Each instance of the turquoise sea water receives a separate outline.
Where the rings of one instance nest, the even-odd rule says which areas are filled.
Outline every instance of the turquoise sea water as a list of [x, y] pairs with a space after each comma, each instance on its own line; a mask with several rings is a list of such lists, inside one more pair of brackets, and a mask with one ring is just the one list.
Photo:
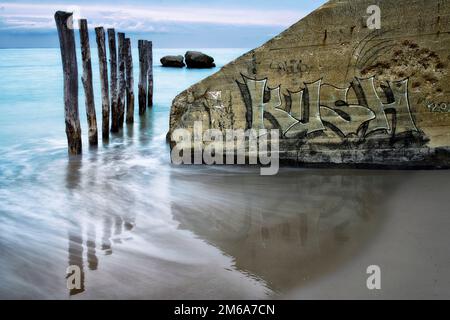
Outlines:
[[[184, 54], [186, 49], [159, 49], [155, 51], [154, 79], [155, 83], [154, 107], [142, 117], [136, 115], [134, 124], [95, 149], [88, 149], [83, 91], [80, 83], [80, 111], [83, 134], [83, 156], [69, 160], [64, 129], [62, 74], [59, 49], [4, 49], [0, 54], [0, 298], [135, 298], [140, 299], [163, 298], [251, 298], [396, 297], [449, 296], [449, 277], [444, 271], [450, 267], [448, 252], [448, 203], [448, 172], [420, 172], [282, 169], [276, 177], [260, 177], [258, 169], [230, 167], [177, 167], [171, 165], [165, 138], [171, 101], [179, 92], [216, 71], [226, 63], [244, 53], [246, 49], [199, 49], [215, 57], [217, 68], [208, 70], [166, 69], [158, 65], [159, 57], [168, 54]], [[386, 272], [383, 293], [367, 291], [365, 268], [371, 264], [380, 264]], [[71, 265], [80, 266], [83, 277], [81, 290], [69, 290], [66, 285], [66, 268]], [[95, 48], [92, 52], [96, 106], [99, 128], [101, 123], [97, 54]], [[138, 80], [137, 53], [134, 49], [135, 84]]]
[[[57, 140], [61, 139], [61, 132], [64, 132], [63, 109], [63, 89], [61, 59], [59, 49], [2, 49], [0, 55], [0, 71], [2, 76], [0, 80], [1, 93], [0, 98], [0, 111], [3, 115], [0, 119], [0, 147], [12, 146], [22, 143], [26, 140], [52, 139]], [[247, 51], [243, 49], [199, 49], [214, 55], [217, 67], [213, 69], [197, 70], [162, 68], [159, 63], [160, 57], [170, 54], [179, 54], [184, 55], [186, 49], [156, 49], [154, 53], [155, 65], [154, 69], [155, 87], [155, 111], [160, 112], [168, 112], [171, 102], [175, 95], [196, 82], [219, 70], [226, 63]], [[94, 90], [98, 121], [101, 122], [101, 102], [97, 52], [96, 48], [93, 48], [91, 53], [92, 59]], [[80, 80], [79, 93], [80, 97], [79, 104], [83, 134], [86, 134], [86, 118], [85, 114], [83, 88]], [[137, 83], [139, 70], [136, 47], [133, 51], [134, 64], [135, 92], [137, 94]], [[78, 50], [79, 75], [81, 78], [81, 55]], [[168, 121], [163, 122], [167, 125]]]

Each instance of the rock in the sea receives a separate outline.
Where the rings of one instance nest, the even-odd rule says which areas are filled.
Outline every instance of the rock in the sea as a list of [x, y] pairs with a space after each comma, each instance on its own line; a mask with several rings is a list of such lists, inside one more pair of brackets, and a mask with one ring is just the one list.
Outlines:
[[[262, 46], [247, 53], [225, 66], [221, 70], [179, 94], [173, 101], [170, 120], [170, 133], [178, 127], [193, 130], [195, 121], [201, 121], [202, 129], [278, 129], [280, 133], [280, 159], [290, 163], [320, 165], [335, 164], [356, 167], [450, 167], [450, 1], [434, 0], [386, 0], [377, 2], [380, 10], [373, 8], [374, 0], [331, 0]], [[382, 22], [377, 25], [378, 16]]]
[[211, 68], [215, 67], [214, 59], [212, 57], [201, 52], [195, 51], [187, 51], [185, 55], [185, 59], [187, 67], [190, 68]]
[[164, 57], [160, 59], [160, 61], [164, 68], [165, 67], [170, 67], [181, 68], [185, 66], [184, 60], [183, 56], [179, 55], [175, 56], [168, 55], [170, 56], [164, 56]]

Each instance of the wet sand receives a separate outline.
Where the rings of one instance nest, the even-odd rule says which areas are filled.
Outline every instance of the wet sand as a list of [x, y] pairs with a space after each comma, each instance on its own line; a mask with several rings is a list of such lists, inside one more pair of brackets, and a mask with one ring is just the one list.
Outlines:
[[[325, 275], [320, 279], [301, 288], [297, 288], [286, 294], [285, 298], [304, 299], [318, 298], [331, 299], [450, 299], [450, 276], [448, 272], [450, 265], [450, 234], [448, 230], [450, 225], [449, 172], [422, 171], [401, 173], [409, 176], [408, 181], [404, 183], [393, 193], [383, 200], [386, 215], [383, 223], [372, 239], [364, 248], [345, 263], [335, 269], [332, 273]], [[365, 283], [367, 277], [364, 267], [377, 263], [381, 269], [381, 290], [367, 290]]]

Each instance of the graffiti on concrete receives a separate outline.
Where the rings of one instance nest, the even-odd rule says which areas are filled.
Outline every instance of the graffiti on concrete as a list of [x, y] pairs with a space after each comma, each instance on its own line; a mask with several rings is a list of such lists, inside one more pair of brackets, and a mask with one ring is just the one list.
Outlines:
[[[383, 131], [393, 136], [408, 132], [418, 131], [411, 113], [408, 95], [408, 79], [387, 83], [388, 87], [383, 87], [385, 99], [381, 99], [375, 87], [375, 78], [355, 78], [348, 88], [339, 88], [329, 84], [322, 83], [321, 79], [311, 83], [305, 83], [305, 87], [301, 90], [296, 92], [287, 90], [288, 94], [284, 95], [285, 101], [283, 106], [281, 94], [281, 87], [271, 88], [267, 87], [267, 79], [257, 80], [242, 75], [243, 82], [236, 81], [247, 109], [246, 118], [248, 128], [259, 129], [265, 129], [265, 119], [281, 131], [283, 138], [294, 138], [307, 135], [316, 132], [321, 132], [329, 128], [343, 138], [354, 135], [364, 138], [375, 132]], [[349, 99], [350, 93], [356, 99]]]
[[291, 60], [279, 61], [274, 61], [270, 64], [270, 68], [274, 70], [278, 71], [279, 74], [297, 74], [301, 75], [303, 73], [308, 71], [309, 69], [307, 65], [302, 62], [302, 60], [298, 59], [289, 59]]
[[450, 103], [440, 102], [439, 103], [433, 102], [427, 102], [427, 107], [430, 112], [437, 113], [449, 113], [450, 111]]

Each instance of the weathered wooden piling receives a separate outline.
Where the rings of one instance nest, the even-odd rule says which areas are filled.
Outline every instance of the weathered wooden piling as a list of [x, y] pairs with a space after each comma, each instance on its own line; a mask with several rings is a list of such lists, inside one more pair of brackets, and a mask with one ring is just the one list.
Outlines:
[[146, 47], [145, 40], [138, 40], [139, 62], [139, 72], [138, 93], [139, 115], [143, 115], [146, 111], [147, 95], [147, 73], [146, 60], [147, 62]]
[[77, 62], [75, 46], [75, 39], [73, 27], [73, 18], [72, 13], [57, 11], [54, 16], [59, 38], [64, 77], [64, 92], [65, 114], [66, 133], [68, 142], [68, 153], [74, 155], [82, 153], [81, 130], [78, 107], [78, 77]]
[[109, 97], [108, 76], [108, 70], [106, 58], [105, 33], [103, 26], [95, 28], [96, 35], [96, 39], [98, 50], [99, 68], [102, 99], [102, 136], [105, 141], [109, 138], [110, 105]]
[[133, 70], [132, 51], [131, 42], [129, 38], [125, 38], [126, 58], [126, 89], [127, 95], [126, 93], [127, 98], [126, 100], [127, 104], [126, 113], [126, 123], [131, 125], [134, 121], [134, 85]]
[[147, 89], [147, 105], [150, 107], [154, 106], [153, 105], [153, 54], [152, 41], [146, 41], [147, 66], [147, 82], [148, 80]]
[[111, 132], [119, 132], [119, 120], [118, 116], [119, 116], [117, 100], [117, 55], [116, 48], [115, 29], [107, 29], [108, 36], [109, 50], [110, 56], [109, 60], [110, 64], [110, 85], [111, 107]]
[[125, 34], [119, 32], [118, 35], [118, 86], [117, 103], [119, 115], [118, 116], [118, 121], [119, 128], [123, 128], [124, 118], [125, 102], [126, 90], [125, 67], [126, 54], [125, 45]]
[[91, 58], [87, 19], [80, 19], [79, 22], [80, 44], [81, 44], [82, 62], [83, 70], [82, 81], [84, 89], [85, 95], [85, 99], [86, 113], [88, 125], [88, 136], [90, 145], [98, 145], [98, 135], [94, 96], [92, 80], [92, 71]]

